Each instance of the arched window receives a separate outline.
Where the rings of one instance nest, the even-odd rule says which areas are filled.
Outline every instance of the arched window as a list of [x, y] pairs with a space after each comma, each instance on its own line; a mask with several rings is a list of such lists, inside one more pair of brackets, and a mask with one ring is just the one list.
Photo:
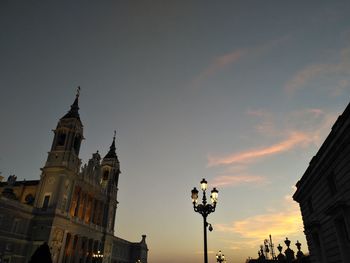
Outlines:
[[57, 140], [57, 146], [64, 146], [66, 138], [66, 134], [62, 132], [61, 131], [58, 135]]
[[105, 170], [103, 174], [103, 180], [108, 180], [109, 171], [107, 170]]

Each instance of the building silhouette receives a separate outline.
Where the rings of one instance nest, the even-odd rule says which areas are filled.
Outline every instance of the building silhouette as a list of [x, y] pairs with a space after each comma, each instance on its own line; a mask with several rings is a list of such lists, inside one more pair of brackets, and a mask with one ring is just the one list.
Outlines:
[[99, 152], [94, 153], [88, 163], [82, 166], [79, 157], [80, 146], [83, 139], [83, 127], [79, 114], [79, 91], [69, 111], [60, 119], [54, 132], [53, 142], [39, 180], [17, 181], [15, 175], [9, 176], [7, 182], [0, 183], [0, 256], [1, 262], [17, 263], [28, 262], [35, 251], [45, 243], [50, 247], [52, 262], [86, 263], [95, 262], [98, 256], [100, 262], [125, 263], [133, 263], [139, 260], [146, 263], [148, 250], [144, 234], [141, 241], [134, 243], [114, 236], [117, 205], [118, 182], [120, 173], [120, 164], [116, 153], [115, 138], [114, 134], [110, 149], [102, 159]]
[[310, 254], [311, 263], [342, 262], [346, 263], [350, 261], [350, 171], [350, 103], [343, 113], [339, 116], [330, 133], [315, 156], [311, 160], [309, 166], [303, 176], [296, 184], [297, 189], [293, 197], [295, 201], [299, 203], [303, 220], [308, 247]]

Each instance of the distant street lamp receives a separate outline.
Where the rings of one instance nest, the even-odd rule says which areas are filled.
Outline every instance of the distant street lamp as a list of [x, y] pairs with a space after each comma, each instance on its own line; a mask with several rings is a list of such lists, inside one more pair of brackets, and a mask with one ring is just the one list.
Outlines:
[[93, 262], [102, 262], [103, 258], [103, 253], [102, 255], [99, 249], [97, 254], [94, 253], [92, 256], [93, 258]]
[[211, 213], [215, 211], [216, 206], [218, 198], [218, 191], [215, 187], [211, 192], [210, 196], [212, 204], [207, 204], [206, 192], [207, 188], [207, 181], [203, 178], [201, 182], [200, 183], [202, 192], [203, 192], [202, 204], [197, 204], [198, 200], [198, 191], [195, 186], [191, 192], [191, 194], [194, 211], [199, 213], [203, 216], [204, 228], [204, 263], [208, 263], [207, 246], [207, 226], [209, 226], [209, 230], [211, 231], [212, 229], [211, 224], [207, 224], [207, 216]]
[[226, 262], [224, 254], [223, 255], [220, 249], [219, 251], [216, 255], [216, 258], [217, 262], [221, 263], [225, 263]]

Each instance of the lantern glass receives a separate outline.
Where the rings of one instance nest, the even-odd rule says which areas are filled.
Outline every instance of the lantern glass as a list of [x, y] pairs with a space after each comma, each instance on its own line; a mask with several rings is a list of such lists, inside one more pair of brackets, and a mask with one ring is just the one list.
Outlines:
[[201, 187], [201, 188], [204, 192], [207, 188], [207, 181], [203, 178], [201, 182], [200, 181]]
[[212, 203], [217, 203], [218, 199], [218, 190], [216, 188], [213, 188], [212, 192], [211, 190], [211, 197], [210, 195]]
[[194, 187], [192, 191], [191, 190], [191, 194], [192, 202], [195, 203], [196, 203], [198, 198], [198, 190]]

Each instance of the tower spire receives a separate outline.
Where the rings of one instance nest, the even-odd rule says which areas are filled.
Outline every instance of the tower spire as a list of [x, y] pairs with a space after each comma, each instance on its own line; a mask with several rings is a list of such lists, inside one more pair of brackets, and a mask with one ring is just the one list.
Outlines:
[[114, 129], [114, 134], [112, 144], [111, 144], [109, 152], [108, 152], [104, 158], [117, 158], [116, 151], [115, 142], [116, 136], [116, 132]]
[[62, 118], [62, 119], [75, 118], [80, 120], [79, 111], [79, 106], [78, 104], [79, 100], [78, 100], [80, 95], [80, 91], [81, 89], [79, 85], [77, 88], [76, 95], [75, 99], [70, 109], [67, 114], [65, 114]]

